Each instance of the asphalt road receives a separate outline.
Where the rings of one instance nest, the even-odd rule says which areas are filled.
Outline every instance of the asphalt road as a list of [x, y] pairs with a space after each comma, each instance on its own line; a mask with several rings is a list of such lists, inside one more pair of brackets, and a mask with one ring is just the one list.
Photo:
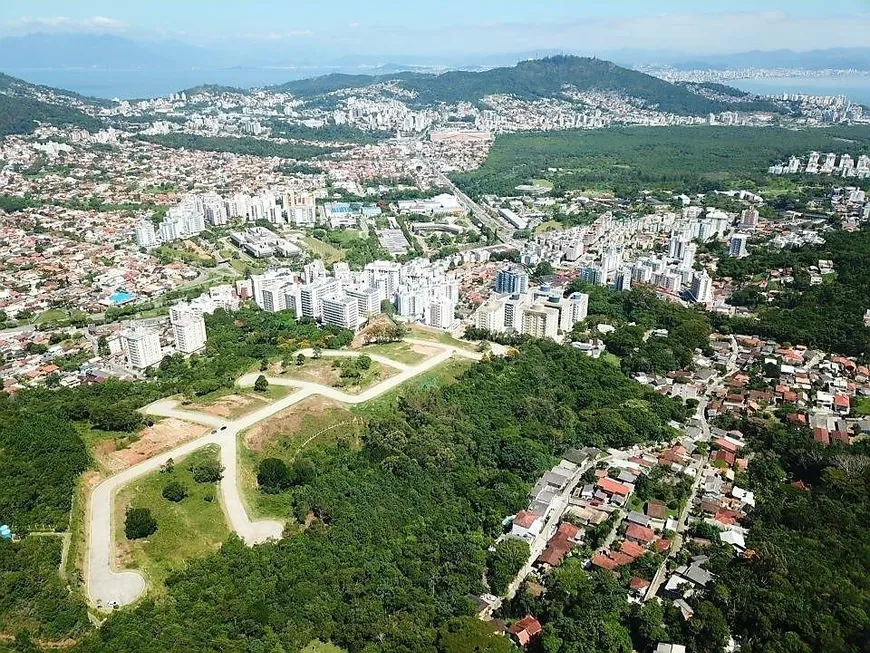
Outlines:
[[[237, 450], [239, 433], [312, 395], [319, 394], [346, 404], [360, 404], [391, 391], [410, 379], [424, 373], [445, 362], [455, 354], [478, 361], [482, 355], [434, 342], [408, 340], [443, 350], [439, 353], [413, 367], [372, 354], [373, 359], [401, 370], [399, 374], [357, 395], [349, 395], [333, 388], [307, 382], [275, 378], [270, 379], [271, 384], [296, 387], [298, 391], [239, 419], [230, 421], [208, 414], [182, 409], [174, 400], [161, 400], [142, 409], [148, 414], [175, 418], [208, 426], [213, 429], [208, 434], [140, 463], [105, 480], [94, 489], [88, 501], [87, 528], [87, 595], [96, 606], [104, 609], [133, 603], [143, 595], [146, 589], [146, 578], [136, 570], [114, 570], [113, 498], [118, 490], [135, 479], [157, 470], [171, 458], [177, 460], [205, 446], [214, 444], [220, 447], [221, 463], [225, 469], [220, 486], [222, 504], [231, 529], [250, 546], [282, 537], [283, 523], [273, 520], [252, 521], [247, 514], [238, 483], [238, 463]], [[238, 383], [241, 387], [251, 387], [259, 374], [255, 373], [243, 376]], [[323, 356], [349, 356], [360, 355], [345, 351], [324, 351]]]

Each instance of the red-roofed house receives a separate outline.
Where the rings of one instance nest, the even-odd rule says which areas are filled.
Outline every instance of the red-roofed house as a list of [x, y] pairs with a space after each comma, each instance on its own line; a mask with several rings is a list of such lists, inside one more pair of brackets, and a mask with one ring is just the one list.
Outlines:
[[652, 529], [636, 524], [630, 524], [627, 528], [625, 534], [626, 539], [629, 539], [645, 545], [650, 543], [655, 540], [655, 535]]
[[646, 553], [646, 549], [632, 541], [625, 540], [621, 543], [619, 551], [634, 558], [640, 557]]
[[719, 448], [730, 452], [735, 453], [739, 451], [740, 447], [736, 444], [724, 438], [717, 438], [714, 444]]
[[830, 436], [828, 430], [824, 428], [818, 427], [813, 430], [813, 439], [817, 442], [821, 443], [825, 445], [830, 445]]
[[531, 616], [527, 616], [506, 629], [507, 631], [518, 645], [522, 647], [526, 646], [536, 637], [541, 633], [542, 627], [539, 621]]
[[626, 486], [615, 481], [608, 477], [604, 477], [599, 479], [597, 484], [599, 488], [608, 494], [613, 495], [617, 495], [623, 497], [627, 497], [631, 490]]
[[834, 411], [840, 414], [844, 415], [848, 415], [850, 411], [850, 399], [848, 395], [842, 394], [838, 394], [834, 396], [833, 407]]
[[640, 593], [644, 591], [649, 587], [650, 583], [649, 581], [643, 578], [637, 576], [633, 576], [630, 582], [630, 588], [633, 592]]
[[591, 560], [591, 564], [608, 570], [613, 571], [619, 566], [612, 558], [600, 553], [596, 553]]

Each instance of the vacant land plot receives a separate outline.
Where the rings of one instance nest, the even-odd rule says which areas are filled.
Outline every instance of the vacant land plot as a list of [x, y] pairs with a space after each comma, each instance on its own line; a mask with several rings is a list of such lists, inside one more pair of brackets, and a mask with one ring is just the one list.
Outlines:
[[441, 349], [434, 347], [428, 347], [411, 343], [401, 342], [376, 344], [363, 346], [360, 351], [367, 354], [377, 354], [408, 365], [415, 365], [440, 353]]
[[356, 444], [364, 424], [363, 419], [339, 403], [320, 396], [311, 396], [242, 434], [239, 450], [239, 482], [249, 510], [255, 519], [267, 516], [285, 518], [291, 509], [290, 498], [286, 493], [281, 495], [265, 495], [257, 489], [256, 474], [259, 463], [266, 458], [279, 458], [289, 464], [305, 450], [315, 446], [346, 439]]
[[207, 397], [197, 402], [184, 405], [184, 409], [203, 412], [229, 419], [236, 419], [286, 396], [292, 392], [292, 388], [277, 386], [270, 386], [265, 392], [243, 391], [234, 392], [230, 391], [222, 391], [218, 394]]
[[337, 248], [330, 244], [313, 237], [304, 237], [302, 242], [311, 252], [320, 256], [326, 265], [330, 265], [345, 258], [345, 252]]
[[426, 340], [470, 351], [476, 351], [476, 344], [472, 342], [461, 340], [455, 338], [447, 332], [427, 328], [416, 325], [411, 327], [409, 337], [422, 340]]
[[[357, 364], [355, 358], [341, 357], [330, 358], [325, 357], [318, 359], [307, 358], [302, 365], [291, 364], [286, 366], [279, 366], [274, 369], [280, 376], [337, 388], [349, 394], [357, 394], [363, 390], [396, 374], [396, 369], [372, 361], [368, 369], [362, 370]], [[352, 369], [359, 372], [359, 376], [348, 376], [342, 377], [343, 369]]]
[[172, 418], [165, 418], [135, 434], [105, 434], [110, 437], [100, 440], [94, 437], [92, 451], [95, 458], [102, 470], [113, 473], [122, 470], [181, 444], [201, 436], [207, 432], [208, 427]]
[[[137, 568], [149, 578], [151, 588], [161, 594], [166, 579], [171, 573], [183, 568], [188, 560], [206, 555], [218, 549], [230, 533], [221, 507], [217, 486], [212, 483], [200, 484], [195, 482], [189, 467], [218, 460], [218, 447], [210, 446], [194, 452], [184, 459], [176, 461], [172, 472], [154, 472], [124, 487], [116, 497], [114, 532], [117, 568]], [[157, 531], [146, 539], [129, 541], [124, 535], [124, 516], [128, 506], [149, 509], [157, 524]], [[182, 483], [189, 495], [177, 504], [162, 496], [163, 489], [170, 482]]]

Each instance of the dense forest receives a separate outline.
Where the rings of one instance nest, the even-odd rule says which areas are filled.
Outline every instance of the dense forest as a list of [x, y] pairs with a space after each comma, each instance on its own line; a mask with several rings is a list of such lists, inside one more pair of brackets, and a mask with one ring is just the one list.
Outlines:
[[282, 138], [312, 141], [343, 142], [363, 145], [376, 143], [395, 135], [391, 132], [369, 132], [350, 125], [328, 124], [318, 128], [309, 127], [301, 124], [290, 123], [283, 121], [273, 121], [271, 125], [273, 135]]
[[0, 93], [0, 138], [13, 134], [31, 134], [39, 123], [49, 123], [59, 127], [66, 126], [79, 127], [92, 131], [98, 131], [101, 126], [101, 121], [72, 108], [51, 104], [30, 98], [19, 96], [12, 96]]
[[749, 422], [742, 425], [754, 456], [748, 470], [750, 487], [760, 502], [750, 516], [747, 545], [753, 554], [717, 564], [718, 581], [709, 598], [727, 617], [733, 634], [738, 637], [746, 653], [773, 651], [808, 653], [819, 651], [854, 653], [870, 650], [870, 472], [868, 443], [827, 447], [814, 443], [806, 430]]
[[[718, 277], [729, 277], [743, 284], [735, 294], [732, 303], [746, 305], [755, 310], [757, 318], [726, 318], [718, 315], [713, 318], [718, 328], [739, 333], [756, 334], [783, 342], [821, 348], [827, 351], [862, 357], [870, 356], [870, 329], [863, 324], [864, 313], [870, 306], [870, 226], [858, 232], [830, 231], [824, 234], [825, 244], [792, 250], [755, 249], [747, 258], [724, 258], [720, 260], [717, 272]], [[794, 281], [783, 288], [769, 305], [761, 298], [757, 286], [752, 283], [753, 277], [781, 268], [792, 268]], [[810, 285], [809, 267], [818, 265], [820, 259], [833, 261], [835, 273], [819, 285]]]
[[334, 74], [318, 78], [290, 82], [275, 88], [303, 97], [311, 97], [343, 89], [359, 88], [378, 83], [397, 81], [398, 85], [416, 94], [414, 102], [421, 105], [429, 105], [441, 103], [476, 102], [488, 95], [509, 94], [528, 100], [563, 96], [563, 86], [570, 85], [582, 91], [612, 91], [640, 99], [662, 111], [686, 115], [705, 115], [711, 112], [722, 112], [732, 107], [729, 103], [709, 100], [685, 88], [645, 74], [625, 68], [604, 60], [571, 56], [555, 56], [544, 59], [523, 61], [513, 67], [497, 68], [481, 72], [451, 71], [436, 75], [417, 73], [403, 73], [375, 76]]
[[246, 137], [209, 137], [183, 133], [147, 136], [139, 135], [139, 139], [166, 147], [213, 152], [226, 152], [243, 155], [270, 157], [277, 157], [296, 160], [305, 160], [338, 151], [340, 148], [331, 147], [301, 143], [282, 143], [269, 140]]
[[625, 127], [591, 130], [507, 134], [498, 136], [484, 165], [475, 171], [454, 175], [454, 181], [471, 196], [516, 194], [515, 187], [536, 178], [546, 178], [553, 183], [556, 192], [600, 186], [622, 197], [633, 197], [642, 189], [666, 188], [681, 192], [704, 192], [736, 184], [750, 188], [763, 184], [768, 167], [776, 161], [815, 150], [859, 155], [870, 152], [870, 127], [860, 126], [805, 130], [801, 131], [778, 128], [687, 126], [671, 127]]
[[486, 591], [485, 574], [501, 565], [486, 555], [487, 544], [502, 530], [502, 519], [526, 504], [529, 485], [565, 447], [585, 444], [618, 446], [672, 435], [667, 421], [686, 417], [684, 407], [629, 380], [612, 366], [588, 358], [573, 349], [542, 341], [524, 346], [517, 356], [474, 365], [455, 385], [410, 393], [369, 421], [360, 451], [343, 444], [322, 447], [310, 453], [317, 473], [292, 489], [293, 516], [309, 525], [300, 533], [278, 543], [249, 549], [233, 538], [219, 551], [167, 580], [167, 597], [158, 605], [149, 602], [114, 615], [79, 646], [82, 651], [231, 650], [298, 650], [314, 639], [332, 642], [351, 651], [458, 651], [459, 642], [487, 639], [468, 622], [455, 622], [454, 618], [473, 614], [468, 594]]

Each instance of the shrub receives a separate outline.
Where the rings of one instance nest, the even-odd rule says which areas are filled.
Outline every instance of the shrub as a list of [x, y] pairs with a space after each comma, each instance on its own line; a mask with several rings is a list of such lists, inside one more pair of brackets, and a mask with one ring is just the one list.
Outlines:
[[185, 499], [189, 495], [184, 485], [177, 481], [172, 481], [163, 488], [162, 495], [166, 499], [172, 502], [178, 503]]
[[282, 460], [275, 458], [267, 458], [261, 462], [258, 468], [257, 479], [258, 484], [261, 490], [268, 494], [276, 494], [292, 485], [292, 480], [290, 472], [287, 466]]
[[190, 468], [190, 472], [197, 483], [215, 483], [221, 480], [224, 469], [218, 462], [210, 462]]
[[127, 509], [125, 520], [125, 535], [129, 540], [146, 538], [157, 531], [157, 524], [149, 509], [145, 508], [131, 508]]

